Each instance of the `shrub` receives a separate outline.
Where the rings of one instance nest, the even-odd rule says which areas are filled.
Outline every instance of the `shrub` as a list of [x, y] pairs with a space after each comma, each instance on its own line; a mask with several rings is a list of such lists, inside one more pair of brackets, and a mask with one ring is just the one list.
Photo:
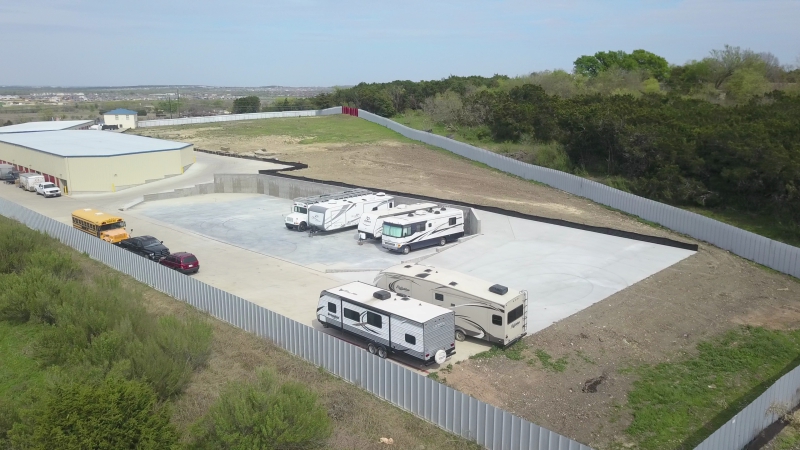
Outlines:
[[296, 383], [279, 384], [271, 372], [264, 371], [259, 374], [258, 381], [253, 384], [238, 383], [229, 385], [223, 392], [220, 398], [211, 408], [207, 415], [195, 425], [195, 439], [190, 448], [201, 449], [247, 449], [256, 448], [268, 450], [281, 450], [285, 449], [300, 450], [321, 448], [331, 433], [331, 424], [327, 413], [319, 403], [316, 395], [305, 387]]
[[117, 449], [121, 448], [154, 449], [177, 448], [178, 434], [170, 422], [170, 410], [158, 405], [155, 393], [143, 383], [115, 378], [108, 378], [96, 384], [89, 384], [69, 381], [56, 384], [44, 399], [28, 409], [21, 411], [21, 420], [15, 424], [8, 434], [11, 448], [42, 449], [58, 448], [63, 449]]

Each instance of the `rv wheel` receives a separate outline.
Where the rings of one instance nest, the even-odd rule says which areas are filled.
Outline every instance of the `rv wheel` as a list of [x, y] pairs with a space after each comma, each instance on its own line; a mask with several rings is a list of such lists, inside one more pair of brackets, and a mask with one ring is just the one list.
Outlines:
[[377, 347], [372, 343], [369, 343], [367, 347], [367, 349], [369, 353], [374, 355], [377, 351]]
[[464, 331], [460, 330], [456, 330], [455, 333], [455, 339], [458, 341], [464, 341], [466, 337]]
[[410, 247], [408, 246], [404, 246], [402, 249], [402, 253], [405, 254], [409, 254], [410, 250]]
[[443, 246], [446, 245], [446, 238], [442, 237], [444, 238], [441, 238], [439, 242], [439, 246]]
[[379, 346], [377, 349], [377, 354], [380, 358], [385, 359], [387, 356], [387, 351], [383, 346]]
[[298, 230], [301, 231], [301, 232], [306, 230], [307, 228], [307, 224], [305, 222], [301, 222], [298, 226]]

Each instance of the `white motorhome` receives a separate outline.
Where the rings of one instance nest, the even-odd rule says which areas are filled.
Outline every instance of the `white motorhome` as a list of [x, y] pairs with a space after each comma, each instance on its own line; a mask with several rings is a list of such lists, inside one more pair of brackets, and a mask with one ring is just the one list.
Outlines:
[[355, 196], [371, 194], [371, 191], [364, 189], [352, 189], [336, 193], [328, 194], [323, 194], [305, 197], [294, 198], [291, 213], [285, 217], [285, 224], [288, 229], [295, 229], [300, 231], [304, 231], [309, 227], [308, 209], [310, 205], [340, 198], [347, 198]]
[[423, 247], [437, 244], [441, 246], [464, 235], [464, 214], [462, 210], [455, 208], [440, 207], [427, 210], [422, 210], [398, 216], [388, 217], [384, 220], [382, 234], [382, 246], [391, 251], [401, 252], [406, 255], [412, 250]]
[[308, 222], [311, 229], [315, 231], [330, 231], [349, 227], [357, 226], [361, 217], [365, 212], [386, 210], [394, 206], [394, 198], [382, 192], [377, 192], [343, 198], [333, 199], [308, 206]]
[[434, 208], [438, 206], [434, 203], [418, 203], [414, 204], [403, 204], [384, 210], [364, 213], [361, 217], [358, 226], [359, 240], [372, 239], [381, 239], [384, 219], [388, 217], [396, 216], [420, 210]]
[[427, 364], [441, 364], [451, 355], [455, 353], [454, 332], [455, 328], [453, 311], [415, 299], [392, 293], [361, 282], [353, 282], [334, 288], [325, 290], [321, 292], [316, 314], [317, 318], [324, 327], [333, 327], [361, 337], [368, 341], [367, 351], [385, 359], [389, 353], [403, 354], [420, 360]]
[[31, 192], [35, 191], [36, 185], [45, 182], [45, 176], [31, 172], [29, 173], [21, 173], [19, 176], [19, 187], [26, 190]]
[[504, 347], [509, 346], [526, 335], [527, 310], [528, 296], [525, 290], [515, 290], [458, 272], [420, 264], [406, 264], [387, 268], [378, 274], [374, 282], [378, 287], [450, 309], [454, 311], [456, 320], [455, 335], [456, 340], [462, 341], [468, 336], [485, 340]]

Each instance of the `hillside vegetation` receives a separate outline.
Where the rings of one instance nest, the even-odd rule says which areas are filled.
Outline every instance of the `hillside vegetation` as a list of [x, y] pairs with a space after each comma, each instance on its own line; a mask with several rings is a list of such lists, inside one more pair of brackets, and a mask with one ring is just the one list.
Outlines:
[[521, 77], [452, 77], [441, 80], [414, 82], [402, 81], [380, 84], [364, 84], [315, 97], [317, 108], [342, 104], [362, 108], [413, 126], [494, 150], [524, 161], [580, 175], [652, 199], [696, 210], [792, 244], [800, 243], [800, 70], [781, 66], [773, 55], [728, 46], [711, 52], [708, 58], [670, 67], [664, 59], [643, 50], [631, 52], [602, 52], [577, 58], [573, 74], [560, 71], [536, 73]]

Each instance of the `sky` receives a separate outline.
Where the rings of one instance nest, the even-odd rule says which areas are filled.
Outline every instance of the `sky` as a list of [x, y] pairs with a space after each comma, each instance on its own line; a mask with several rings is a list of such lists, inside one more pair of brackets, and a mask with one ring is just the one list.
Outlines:
[[560, 69], [572, 71], [572, 62], [579, 56], [599, 51], [644, 49], [665, 57], [672, 65], [703, 57], [726, 44], [774, 53], [783, 64], [800, 65], [800, 0], [548, 0], [383, 0], [283, 0], [191, 0], [86, 1], [82, 0], [0, 0], [0, 85], [87, 86], [176, 85], [253, 86], [338, 86], [369, 82], [439, 79], [451, 75], [521, 75], [536, 71]]

